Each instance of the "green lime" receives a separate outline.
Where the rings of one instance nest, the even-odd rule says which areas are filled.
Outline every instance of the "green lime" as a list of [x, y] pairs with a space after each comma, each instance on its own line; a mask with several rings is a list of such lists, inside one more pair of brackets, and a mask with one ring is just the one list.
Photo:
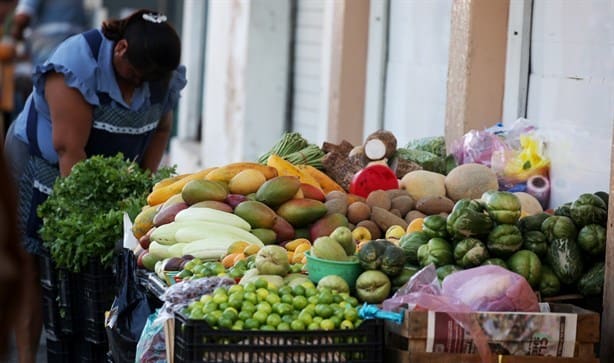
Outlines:
[[253, 316], [253, 312], [245, 311], [246, 310], [241, 310], [238, 314], [238, 321], [245, 321]]
[[276, 328], [269, 325], [262, 325], [261, 327], [260, 325], [260, 330], [265, 331], [272, 331], [276, 330]]
[[324, 330], [333, 330], [335, 329], [335, 325], [333, 321], [329, 319], [325, 319], [320, 322], [320, 328]]
[[359, 305], [359, 303], [358, 299], [352, 296], [350, 296], [346, 298], [345, 301], [351, 304], [351, 306], [355, 307]]
[[206, 295], [202, 295], [199, 301], [204, 304], [210, 301], [212, 301], [213, 297], [211, 294], [204, 294]]
[[241, 311], [244, 311], [250, 314], [251, 314], [257, 310], [256, 305], [253, 303], [249, 301], [243, 301], [241, 307]]
[[291, 327], [289, 323], [285, 322], [281, 322], [281, 323], [277, 325], [276, 330], [281, 331], [286, 331], [291, 330]]
[[291, 322], [290, 325], [291, 330], [296, 331], [304, 331], [306, 328], [306, 326], [304, 322], [300, 320], [295, 320]]
[[334, 327], [337, 328], [339, 327], [341, 322], [343, 319], [337, 316], [333, 315], [328, 319], [326, 320], [329, 320], [333, 322], [334, 323]]
[[298, 320], [300, 320], [306, 326], [312, 323], [313, 319], [313, 317], [311, 313], [306, 311], [301, 311], [298, 316]]
[[278, 294], [272, 293], [268, 293], [270, 294], [266, 297], [265, 301], [272, 305], [274, 305], [282, 301]]
[[[293, 299], [293, 298], [292, 294], [283, 294], [280, 299], [282, 301], [280, 302], [288, 303], [292, 303]], [[300, 296], [299, 294], [298, 296]]]
[[218, 326], [224, 328], [230, 329], [233, 325], [233, 321], [229, 318], [223, 316], [218, 319]]
[[232, 293], [228, 298], [228, 304], [232, 307], [237, 308], [237, 309], [241, 307], [243, 300], [243, 293], [239, 292], [237, 293]]
[[222, 293], [226, 295], [228, 295], [228, 290], [226, 286], [221, 286], [216, 288], [215, 288], [213, 292], [213, 295]]
[[266, 289], [268, 286], [268, 282], [266, 279], [262, 278], [257, 278], [254, 282], [256, 289], [262, 288]]
[[306, 290], [304, 286], [300, 285], [295, 285], [292, 289], [293, 295], [296, 296], [305, 296]]
[[218, 316], [217, 318], [216, 314], [210, 313], [206, 313], [208, 314], [205, 314], [204, 318], [206, 322], [210, 327], [214, 327], [217, 326]]
[[314, 288], [306, 288], [305, 292], [305, 296], [309, 297], [318, 295], [318, 291], [317, 288], [313, 287]]
[[266, 324], [271, 326], [276, 327], [282, 322], [281, 316], [275, 313], [271, 314], [266, 318]]
[[243, 330], [245, 325], [246, 324], [243, 321], [239, 320], [236, 321], [235, 321], [232, 327], [232, 330]]
[[218, 293], [214, 293], [212, 301], [218, 304], [224, 303], [228, 301], [228, 295], [224, 292], [216, 292]]
[[293, 314], [286, 314], [281, 317], [282, 321], [289, 324], [293, 321], [297, 319], [298, 317]]
[[308, 301], [306, 297], [304, 296], [294, 296], [294, 297], [291, 302], [293, 307], [297, 310], [301, 310], [308, 305]]
[[265, 301], [269, 294], [269, 290], [265, 288], [257, 288], [256, 293], [257, 296], [259, 301]]
[[346, 308], [344, 311], [344, 316], [345, 320], [347, 320], [351, 322], [354, 322], [358, 320], [358, 313], [357, 309], [353, 308]]
[[257, 304], [258, 302], [258, 298], [256, 293], [254, 292], [256, 291], [245, 291], [243, 295], [243, 299], [244, 301], [248, 301], [254, 304]]
[[319, 323], [313, 322], [308, 325], [307, 330], [320, 330], [320, 326]]
[[256, 307], [258, 311], [262, 311], [266, 313], [267, 314], [271, 313], [273, 310], [272, 306], [268, 303], [269, 302], [264, 301], [257, 304]]
[[189, 319], [198, 320], [204, 319], [204, 314], [202, 310], [198, 309], [194, 310], [192, 310], [189, 315]]
[[253, 282], [249, 282], [244, 285], [244, 291], [247, 292], [255, 292], [256, 290], [256, 286]]
[[318, 303], [323, 304], [330, 304], [334, 302], [333, 294], [329, 291], [321, 291], [319, 295], [318, 296]]
[[202, 310], [206, 313], [211, 312], [218, 310], [219, 310], [219, 304], [213, 301], [210, 301], [204, 305]]
[[329, 305], [325, 304], [317, 304], [315, 308], [315, 314], [323, 318], [328, 318], [332, 316], [334, 312], [333, 308]]
[[223, 302], [219, 304], [219, 310], [223, 310], [222, 311], [229, 307], [229, 306], [228, 302]]
[[339, 328], [342, 330], [349, 330], [354, 329], [354, 325], [353, 325], [352, 321], [348, 320], [343, 320], [340, 325]]
[[253, 318], [248, 318], [250, 319], [246, 319], [244, 324], [244, 328], [252, 330], [257, 329], [258, 329], [261, 323], [257, 320]]
[[292, 294], [293, 289], [292, 288], [292, 287], [287, 285], [283, 285], [278, 289], [278, 293], [281, 297], [282, 296], [286, 294]]
[[233, 294], [237, 292], [243, 292], [243, 285], [235, 284], [237, 285], [233, 285], [227, 289], [229, 294]]
[[224, 310], [223, 309], [222, 317], [230, 319], [233, 323], [238, 317], [238, 312], [235, 308], [231, 307], [229, 307]]
[[273, 310], [277, 312], [278, 314], [283, 315], [287, 314], [293, 311], [293, 306], [287, 303], [278, 303], [280, 304], [276, 304], [273, 308]]
[[259, 310], [260, 311], [256, 311], [252, 316], [252, 318], [259, 322], [259, 324], [264, 324], [266, 321], [268, 317], [268, 313], [267, 313], [263, 311]]

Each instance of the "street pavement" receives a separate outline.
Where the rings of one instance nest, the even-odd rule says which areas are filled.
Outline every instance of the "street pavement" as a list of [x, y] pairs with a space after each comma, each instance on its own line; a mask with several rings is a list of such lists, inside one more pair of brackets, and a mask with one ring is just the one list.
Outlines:
[[[47, 354], [46, 337], [44, 331], [42, 332], [41, 337], [37, 355], [36, 363], [47, 363]], [[14, 336], [11, 337], [11, 338], [8, 356], [5, 362], [10, 363], [17, 363], [18, 361], [17, 353]]]

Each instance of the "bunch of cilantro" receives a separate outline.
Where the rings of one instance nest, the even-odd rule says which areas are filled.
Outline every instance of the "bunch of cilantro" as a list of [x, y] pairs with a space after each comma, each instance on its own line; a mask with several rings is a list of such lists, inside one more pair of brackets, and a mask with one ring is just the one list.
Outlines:
[[43, 223], [40, 233], [44, 246], [50, 250], [51, 256], [57, 266], [77, 273], [89, 263], [100, 263], [105, 266], [110, 266], [116, 243], [123, 238], [123, 213], [127, 212], [132, 221], [146, 203], [146, 198], [155, 183], [174, 174], [175, 168], [162, 168], [153, 175], [148, 171], [141, 169], [137, 163], [125, 159], [121, 153], [112, 157], [94, 156], [75, 164], [69, 176], [56, 179], [52, 192], [48, 199], [38, 207], [37, 212]]

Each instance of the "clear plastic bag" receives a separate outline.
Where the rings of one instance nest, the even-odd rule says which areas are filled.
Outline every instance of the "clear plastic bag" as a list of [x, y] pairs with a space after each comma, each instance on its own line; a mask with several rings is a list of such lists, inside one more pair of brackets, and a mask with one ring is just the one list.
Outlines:
[[135, 359], [135, 363], [166, 363], [166, 338], [164, 332], [164, 326], [165, 322], [170, 316], [161, 309], [158, 309], [148, 317], [142, 332], [141, 337], [137, 343]]
[[383, 302], [383, 309], [391, 311], [402, 309], [418, 309], [442, 312], [446, 312], [464, 329], [469, 332], [483, 362], [491, 362], [492, 354], [484, 332], [477, 322], [469, 313], [475, 311], [518, 311], [535, 312], [539, 311], [539, 305], [535, 294], [529, 284], [522, 276], [501, 267], [492, 265], [482, 266], [456, 272], [448, 276], [440, 287], [437, 277], [435, 266], [431, 264], [418, 272], [390, 298]]
[[544, 143], [538, 135], [530, 133], [519, 136], [519, 149], [508, 149], [501, 152], [497, 152], [493, 154], [492, 168], [499, 177], [501, 185], [511, 185], [525, 182], [531, 177], [537, 175], [547, 176], [549, 169], [549, 159], [545, 157], [544, 148]]
[[179, 311], [193, 301], [197, 300], [203, 295], [211, 293], [217, 288], [223, 286], [230, 286], [236, 283], [231, 278], [214, 276], [191, 280], [187, 280], [171, 286], [162, 294], [161, 298], [164, 303], [162, 307], [149, 316], [138, 341], [136, 351], [135, 363], [159, 363], [166, 362], [166, 339], [164, 330], [164, 326], [167, 320], [172, 318], [175, 312]]

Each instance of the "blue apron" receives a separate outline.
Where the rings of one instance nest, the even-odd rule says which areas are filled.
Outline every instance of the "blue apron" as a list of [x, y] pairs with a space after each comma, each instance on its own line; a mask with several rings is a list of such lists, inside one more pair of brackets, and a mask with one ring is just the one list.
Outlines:
[[[85, 150], [87, 157], [95, 155], [114, 156], [119, 152], [123, 152], [124, 158], [140, 162], [161, 117], [164, 98], [166, 94], [166, 85], [161, 82], [149, 82], [151, 107], [144, 111], [136, 111], [112, 106], [112, 100], [108, 94], [99, 92], [100, 105], [95, 107], [93, 111], [93, 124]], [[21, 227], [25, 234], [24, 247], [27, 251], [33, 254], [42, 254], [42, 245], [38, 232], [43, 222], [37, 215], [36, 211], [38, 206], [44, 202], [51, 193], [55, 180], [60, 176], [58, 163], [51, 163], [43, 158], [37, 139], [37, 111], [31, 102], [27, 122], [27, 134], [29, 145], [29, 159], [21, 180], [19, 218]], [[86, 39], [95, 59], [97, 59], [102, 36], [98, 30], [94, 29], [81, 34]]]

